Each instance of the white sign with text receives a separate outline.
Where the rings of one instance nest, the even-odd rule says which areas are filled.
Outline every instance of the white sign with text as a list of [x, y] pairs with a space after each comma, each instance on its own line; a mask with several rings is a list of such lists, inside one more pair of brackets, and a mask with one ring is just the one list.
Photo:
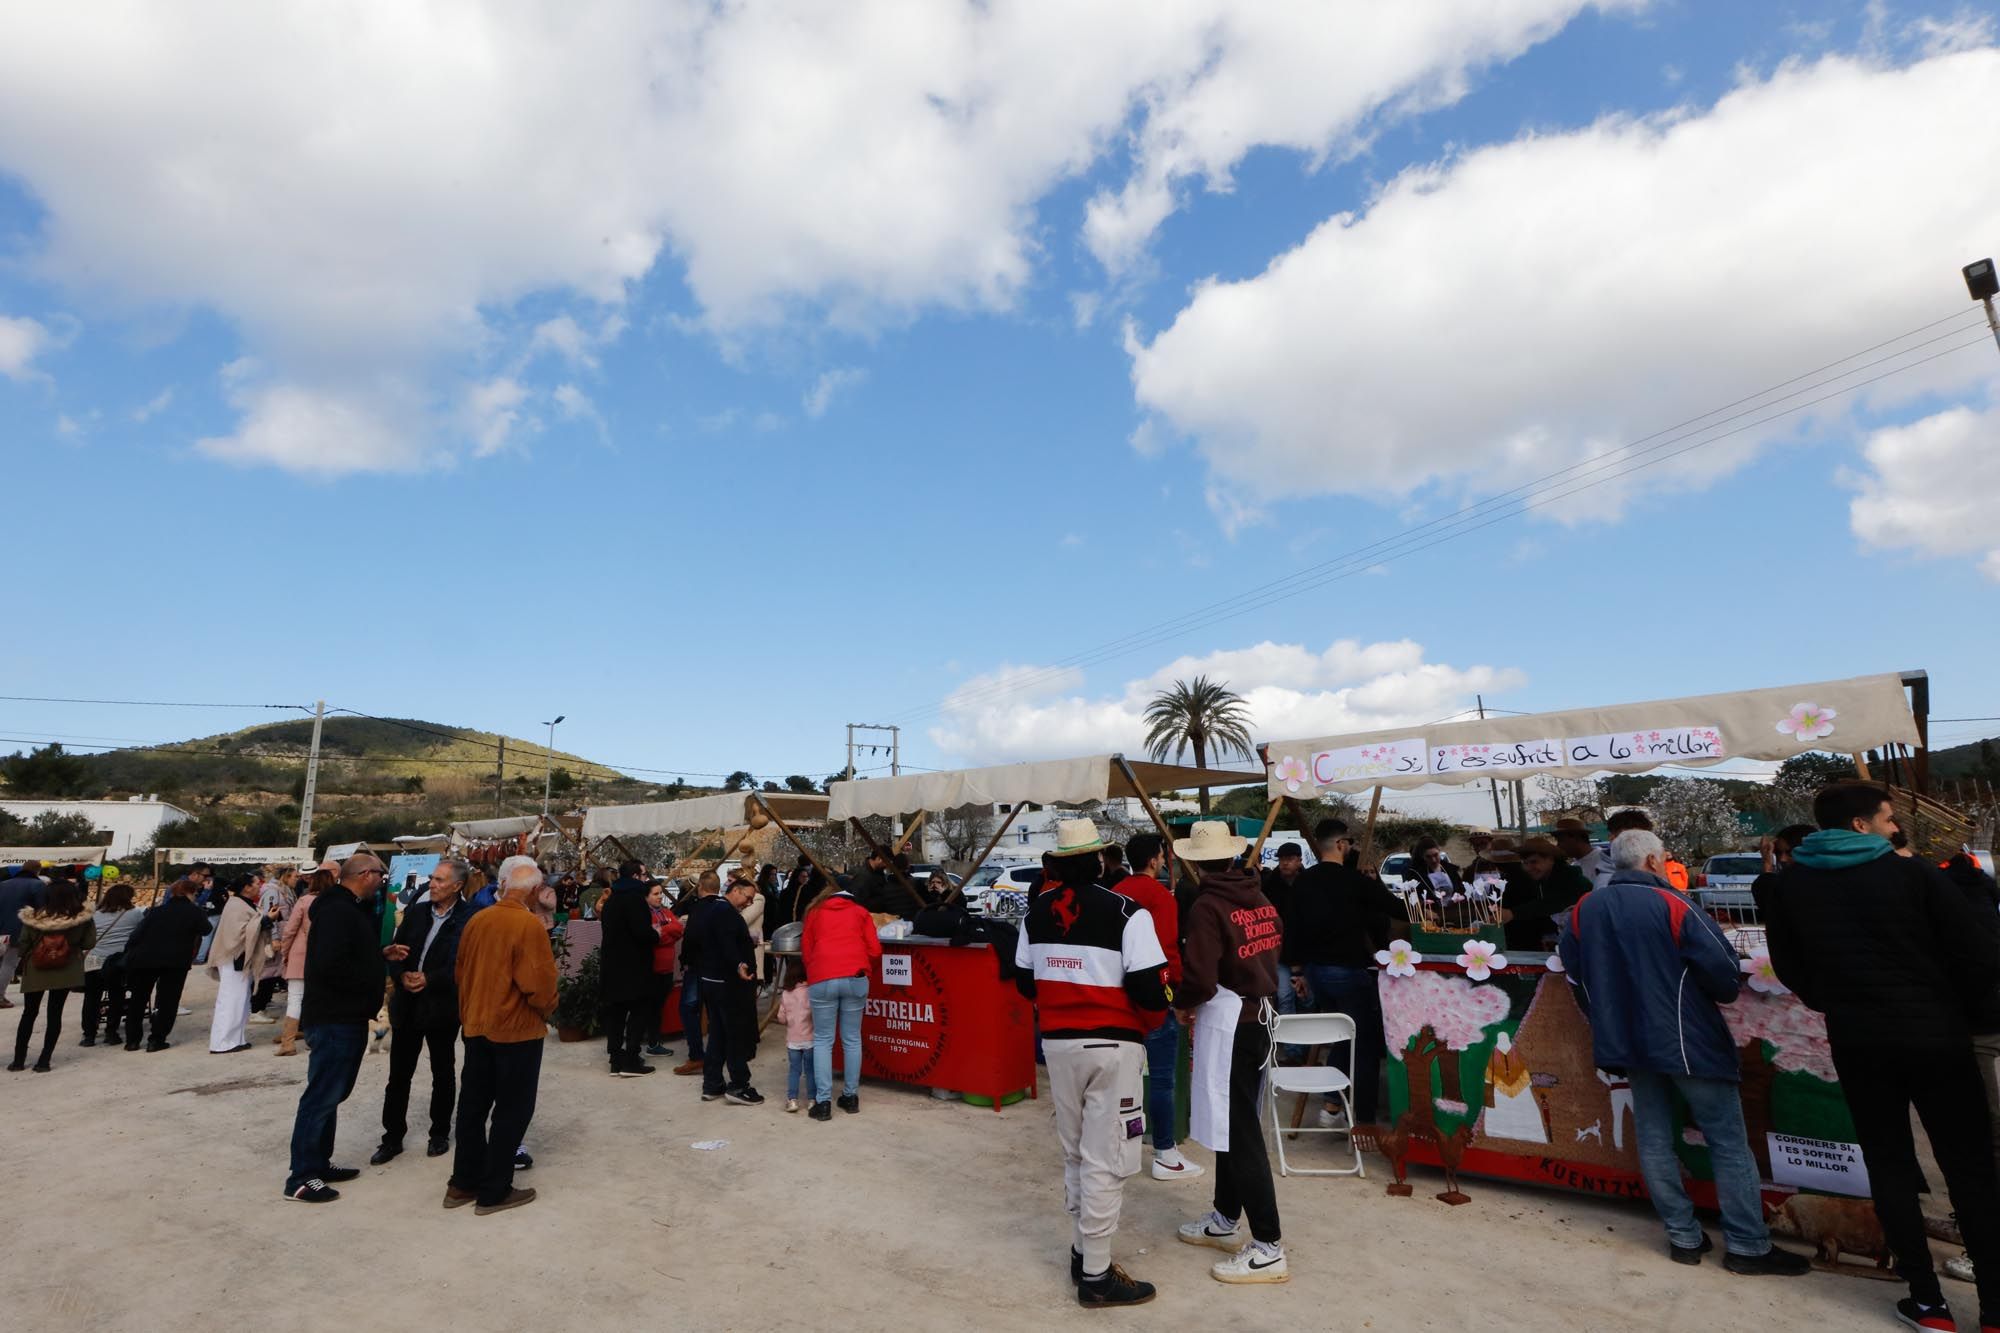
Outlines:
[[1767, 1136], [1773, 1181], [1778, 1184], [1855, 1197], [1870, 1197], [1869, 1180], [1859, 1144], [1797, 1137], [1769, 1132]]
[[1719, 728], [1712, 725], [1639, 730], [1623, 733], [1570, 738], [1566, 743], [1569, 764], [1579, 766], [1671, 763], [1678, 761], [1721, 759], [1728, 756]]
[[883, 980], [885, 984], [892, 985], [909, 986], [913, 985], [912, 957], [909, 953], [903, 952], [890, 953], [886, 951], [881, 958]]
[[1565, 763], [1564, 743], [1559, 737], [1515, 742], [1438, 746], [1430, 748], [1431, 772], [1437, 775], [1465, 772], [1523, 772], [1560, 767]]
[[1427, 773], [1427, 746], [1424, 737], [1415, 737], [1317, 752], [1311, 758], [1312, 777], [1315, 785], [1324, 786], [1356, 780], [1403, 778]]

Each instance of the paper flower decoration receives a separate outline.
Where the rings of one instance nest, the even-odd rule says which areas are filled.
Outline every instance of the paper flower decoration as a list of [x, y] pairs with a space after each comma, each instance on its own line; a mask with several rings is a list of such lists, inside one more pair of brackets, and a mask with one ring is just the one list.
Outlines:
[[1553, 973], [1562, 973], [1567, 971], [1559, 953], [1551, 953], [1545, 961], [1546, 970]]
[[1284, 784], [1287, 791], [1293, 793], [1299, 792], [1308, 776], [1307, 767], [1303, 761], [1293, 756], [1284, 756], [1276, 766], [1276, 777]]
[[1456, 961], [1473, 981], [1484, 981], [1495, 971], [1504, 969], [1507, 965], [1506, 958], [1496, 952], [1496, 946], [1489, 941], [1469, 940], [1463, 947], [1463, 951]]
[[1802, 743], [1815, 740], [1834, 733], [1835, 728], [1833, 719], [1838, 715], [1835, 709], [1822, 707], [1812, 702], [1799, 702], [1793, 706], [1788, 714], [1776, 723], [1776, 729], [1779, 733], [1793, 736]]
[[1777, 978], [1767, 950], [1757, 950], [1739, 964], [1751, 989], [1760, 993], [1774, 995], [1790, 993], [1789, 989]]
[[1416, 975], [1416, 964], [1421, 957], [1409, 941], [1398, 939], [1391, 941], [1387, 949], [1376, 952], [1374, 956], [1377, 963], [1383, 965], [1389, 977], [1408, 977]]

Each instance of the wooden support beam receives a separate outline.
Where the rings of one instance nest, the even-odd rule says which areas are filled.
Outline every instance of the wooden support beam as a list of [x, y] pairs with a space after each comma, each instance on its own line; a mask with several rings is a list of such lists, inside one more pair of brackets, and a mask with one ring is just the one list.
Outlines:
[[1360, 858], [1363, 870], [1372, 870], [1374, 865], [1373, 855], [1375, 831], [1384, 787], [1377, 785], [1373, 790], [1362, 841]]
[[1272, 830], [1279, 811], [1285, 803], [1279, 799], [1273, 799], [1270, 804], [1268, 812], [1259, 834], [1247, 858], [1248, 865], [1254, 869], [1261, 865], [1261, 851]]
[[921, 910], [926, 904], [922, 896], [896, 863], [896, 854], [875, 839], [858, 817], [850, 817], [850, 823], [855, 830], [860, 833], [874, 853], [883, 857], [888, 863], [888, 871], [893, 878], [909, 895], [913, 903]]
[[892, 848], [895, 853], [902, 853], [908, 846], [912, 838], [922, 827], [928, 815], [928, 811], [919, 811], [911, 824], [898, 839]]
[[[751, 797], [782, 833], [798, 850], [826, 881], [826, 887], [820, 896], [838, 890], [838, 878], [824, 866], [781, 816], [762, 800], [761, 794], [752, 793]], [[795, 919], [803, 921], [805, 914], [802, 910]], [[807, 905], [808, 912], [820, 899], [815, 898], [812, 904]]]
[[[1170, 829], [1166, 824], [1129, 763], [1122, 755], [1113, 755], [1113, 761], [1120, 769], [1158, 832], [1165, 840], [1170, 854], [1174, 839]], [[1192, 887], [1199, 887], [1199, 880], [1195, 871], [1176, 857], [1169, 857], [1185, 875]]]
[[965, 877], [967, 881], [979, 870], [990, 857], [1026, 802], [1018, 802], [1013, 805], [985, 848], [977, 859], [967, 871]]

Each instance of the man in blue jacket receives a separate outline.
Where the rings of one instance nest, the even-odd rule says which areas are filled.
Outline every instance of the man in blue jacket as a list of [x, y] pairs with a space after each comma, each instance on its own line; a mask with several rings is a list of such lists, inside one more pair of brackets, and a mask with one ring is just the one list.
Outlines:
[[1655, 833], [1635, 829], [1621, 833], [1611, 844], [1613, 872], [1606, 884], [1579, 899], [1558, 942], [1568, 979], [1591, 1022], [1595, 1063], [1608, 1072], [1625, 1074], [1631, 1084], [1637, 1148], [1648, 1193], [1667, 1230], [1674, 1261], [1697, 1265], [1713, 1243], [1697, 1223], [1681, 1178], [1674, 1092], [1684, 1099], [1709, 1148], [1726, 1241], [1725, 1267], [1734, 1274], [1799, 1275], [1809, 1270], [1807, 1259], [1773, 1247], [1762, 1215], [1760, 1181], [1742, 1117], [1737, 1050], [1717, 1005], [1735, 1000], [1741, 983], [1738, 956], [1714, 921], [1671, 886], [1665, 874], [1666, 852]]

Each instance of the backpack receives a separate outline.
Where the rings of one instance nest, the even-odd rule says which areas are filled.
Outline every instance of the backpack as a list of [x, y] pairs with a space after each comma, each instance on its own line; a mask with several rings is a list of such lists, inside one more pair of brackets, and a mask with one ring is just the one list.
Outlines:
[[47, 971], [60, 970], [69, 964], [72, 954], [72, 948], [67, 933], [55, 933], [43, 936], [37, 943], [30, 957], [31, 965], [38, 970]]

